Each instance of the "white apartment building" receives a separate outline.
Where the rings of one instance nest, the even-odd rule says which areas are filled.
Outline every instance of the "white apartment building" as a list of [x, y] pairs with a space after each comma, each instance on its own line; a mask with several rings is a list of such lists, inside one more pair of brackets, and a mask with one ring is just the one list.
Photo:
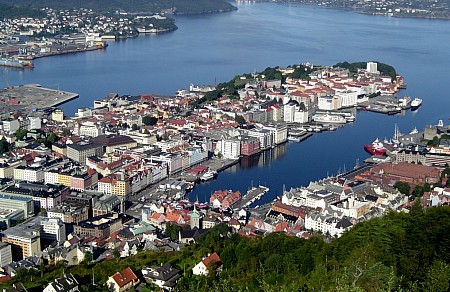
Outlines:
[[307, 123], [309, 120], [309, 115], [307, 110], [300, 110], [299, 102], [295, 101], [291, 101], [289, 102], [283, 106], [283, 110], [284, 116], [283, 121], [289, 123]]
[[56, 171], [54, 170], [52, 171], [48, 171], [44, 172], [44, 183], [47, 184], [54, 184], [54, 185], [58, 184], [58, 174], [60, 174]]
[[38, 167], [28, 167], [20, 166], [14, 169], [14, 179], [17, 180], [33, 182], [40, 182], [44, 181], [44, 172], [42, 168]]
[[43, 239], [51, 240], [51, 241], [55, 240], [59, 243], [63, 243], [66, 239], [66, 235], [65, 224], [58, 218], [41, 218], [40, 226], [41, 225], [42, 226], [42, 230], [40, 234]]
[[269, 130], [272, 136], [273, 142], [273, 143], [278, 145], [279, 144], [286, 142], [288, 133], [288, 129], [286, 125], [276, 124], [272, 124], [274, 125], [267, 125], [262, 128], [268, 130]]
[[29, 124], [28, 125], [28, 130], [41, 129], [42, 125], [42, 121], [40, 117], [30, 117], [32, 116], [28, 117]]
[[3, 242], [0, 242], [0, 267], [3, 267], [10, 264], [12, 261], [12, 256], [11, 245], [8, 244]]
[[262, 129], [255, 129], [247, 130], [246, 132], [248, 136], [258, 138], [260, 142], [260, 148], [264, 150], [271, 147], [275, 144], [274, 143], [273, 137], [270, 130], [264, 129], [260, 128]]
[[240, 144], [240, 140], [238, 139], [223, 139], [217, 142], [216, 148], [219, 153], [221, 153], [222, 157], [226, 159], [238, 159], [240, 155], [240, 149], [241, 151]]

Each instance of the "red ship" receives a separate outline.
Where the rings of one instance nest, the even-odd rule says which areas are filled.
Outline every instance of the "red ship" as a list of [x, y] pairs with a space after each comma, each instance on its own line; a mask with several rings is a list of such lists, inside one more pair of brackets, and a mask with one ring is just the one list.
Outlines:
[[381, 156], [385, 155], [387, 151], [382, 142], [381, 142], [377, 139], [371, 144], [365, 144], [364, 147], [365, 151], [366, 151], [372, 155], [376, 155]]

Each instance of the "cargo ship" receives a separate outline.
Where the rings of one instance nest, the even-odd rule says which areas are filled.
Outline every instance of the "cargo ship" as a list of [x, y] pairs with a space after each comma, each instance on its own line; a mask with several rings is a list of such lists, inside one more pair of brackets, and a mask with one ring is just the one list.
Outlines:
[[31, 60], [18, 60], [10, 59], [0, 58], [0, 66], [16, 68], [22, 69], [25, 68], [33, 68], [34, 66]]

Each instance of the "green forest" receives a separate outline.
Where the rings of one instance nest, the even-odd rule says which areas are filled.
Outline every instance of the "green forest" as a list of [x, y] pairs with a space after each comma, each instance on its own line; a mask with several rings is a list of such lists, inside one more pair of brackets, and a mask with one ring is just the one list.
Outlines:
[[[366, 69], [367, 63], [368, 62], [356, 62], [352, 63], [344, 62], [340, 62], [342, 63], [338, 63], [332, 67], [338, 67], [342, 68], [349, 69], [350, 72], [355, 73], [356, 73], [358, 69]], [[387, 74], [386, 75], [391, 77], [392, 80], [396, 80], [396, 70], [391, 66], [380, 62], [376, 62], [378, 70], [383, 74]]]
[[[8, 18], [12, 19], [14, 18], [23, 17], [40, 18], [45, 17], [45, 13], [36, 9], [32, 9], [25, 7], [19, 7], [15, 5], [4, 4], [0, 3], [0, 18]], [[16, 3], [11, 3], [14, 4]]]
[[[183, 275], [174, 291], [381, 291], [448, 291], [450, 276], [450, 208], [446, 206], [433, 208], [424, 211], [421, 205], [416, 203], [409, 213], [391, 211], [381, 218], [377, 218], [358, 224], [342, 236], [329, 242], [320, 236], [305, 239], [287, 236], [283, 232], [249, 238], [231, 233], [227, 226], [223, 224], [217, 226], [202, 236], [198, 242], [178, 252], [156, 252], [142, 251], [136, 256], [123, 259], [116, 258], [93, 264], [88, 260], [78, 266], [67, 268], [62, 263], [54, 267], [41, 266], [40, 270], [20, 272], [12, 281], [24, 283], [32, 291], [37, 291], [54, 278], [62, 276], [62, 270], [72, 273], [84, 285], [80, 287], [81, 291], [104, 291], [106, 281], [108, 276], [129, 266], [141, 277], [140, 270], [143, 266], [152, 266], [168, 263], [180, 270]], [[222, 259], [223, 265], [221, 272], [211, 273], [208, 277], [193, 276], [191, 270], [206, 254], [216, 251]], [[148, 286], [145, 291], [157, 291], [156, 287]], [[92, 276], [95, 272], [96, 285], [92, 287]]]
[[67, 9], [90, 8], [100, 12], [122, 10], [129, 12], [159, 13], [162, 10], [173, 9], [178, 14], [186, 14], [209, 13], [231, 11], [236, 9], [235, 7], [225, 0], [155, 0], [151, 1], [145, 0], [135, 0], [131, 1], [121, 0], [66, 0], [62, 1], [58, 0], [0, 0], [0, 4], [16, 5], [22, 7], [29, 7], [38, 9], [48, 7], [56, 9]]

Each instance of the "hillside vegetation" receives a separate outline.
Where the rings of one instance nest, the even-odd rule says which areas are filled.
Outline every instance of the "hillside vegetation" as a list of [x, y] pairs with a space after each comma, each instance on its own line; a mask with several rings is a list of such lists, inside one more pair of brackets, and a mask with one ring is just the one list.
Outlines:
[[185, 14], [208, 13], [230, 11], [237, 9], [228, 2], [224, 0], [135, 0], [131, 1], [123, 0], [66, 0], [62, 1], [58, 0], [0, 0], [1, 5], [2, 4], [14, 5], [24, 7], [29, 7], [38, 9], [48, 7], [56, 9], [66, 9], [89, 8], [98, 11], [108, 11], [123, 10], [127, 12], [135, 12], [158, 13], [166, 9], [174, 9], [177, 14]]
[[0, 19], [7, 18], [13, 19], [14, 18], [22, 17], [41, 18], [45, 16], [45, 13], [36, 9], [32, 9], [24, 7], [19, 7], [15, 5], [4, 4], [0, 3]]
[[[204, 235], [199, 242], [178, 252], [165, 253], [161, 252], [140, 252], [137, 256], [124, 259], [105, 260], [95, 265], [86, 262], [78, 266], [67, 269], [83, 284], [80, 291], [103, 291], [107, 277], [117, 271], [129, 266], [140, 276], [139, 270], [144, 266], [151, 266], [169, 263], [182, 271], [184, 275], [178, 283], [176, 291], [380, 291], [449, 291], [450, 274], [450, 207], [431, 208], [425, 212], [419, 204], [415, 204], [410, 213], [397, 213], [392, 211], [384, 217], [371, 220], [358, 224], [340, 238], [327, 243], [320, 237], [305, 239], [287, 236], [281, 233], [275, 233], [262, 237], [246, 238], [236, 234], [230, 235], [228, 228], [224, 225], [217, 226]], [[42, 271], [20, 273], [12, 280], [24, 283], [30, 288], [41, 287], [55, 277], [59, 277], [64, 267], [59, 265], [55, 267], [42, 267]], [[191, 269], [202, 257], [211, 252], [217, 252], [223, 261], [223, 271], [206, 277], [192, 276]], [[94, 270], [96, 286], [91, 286], [92, 280]]]

